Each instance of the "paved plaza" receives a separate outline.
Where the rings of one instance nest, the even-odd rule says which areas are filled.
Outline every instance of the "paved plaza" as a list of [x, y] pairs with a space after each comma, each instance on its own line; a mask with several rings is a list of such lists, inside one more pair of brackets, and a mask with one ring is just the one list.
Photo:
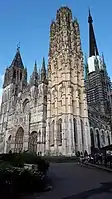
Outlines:
[[40, 194], [36, 194], [36, 195], [24, 198], [25, 199], [52, 199], [112, 199], [112, 174], [101, 170], [94, 169], [90, 169], [82, 166], [82, 167], [76, 164], [72, 163], [59, 163], [55, 164], [51, 164], [49, 172], [49, 176], [51, 177], [52, 181], [53, 188], [51, 191], [42, 193]]

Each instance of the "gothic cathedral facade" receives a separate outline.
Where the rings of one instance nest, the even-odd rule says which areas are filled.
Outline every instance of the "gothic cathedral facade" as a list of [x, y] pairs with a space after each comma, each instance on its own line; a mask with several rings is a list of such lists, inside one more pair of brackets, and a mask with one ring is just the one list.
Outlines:
[[88, 116], [88, 110], [84, 80], [84, 72], [83, 55], [81, 47], [81, 43], [79, 25], [77, 19], [73, 19], [71, 10], [66, 7], [61, 7], [57, 12], [55, 21], [52, 21], [50, 29], [50, 40], [48, 60], [48, 66], [46, 70], [44, 57], [42, 63], [41, 72], [37, 71], [37, 65], [35, 63], [33, 72], [28, 83], [27, 78], [27, 70], [23, 64], [19, 48], [10, 66], [6, 70], [4, 78], [3, 92], [0, 116], [0, 153], [5, 153], [10, 151], [15, 152], [30, 151], [42, 155], [48, 154], [53, 155], [61, 155], [70, 156], [75, 155], [77, 151], [83, 152], [86, 150], [89, 154], [91, 151], [91, 145], [90, 122]]

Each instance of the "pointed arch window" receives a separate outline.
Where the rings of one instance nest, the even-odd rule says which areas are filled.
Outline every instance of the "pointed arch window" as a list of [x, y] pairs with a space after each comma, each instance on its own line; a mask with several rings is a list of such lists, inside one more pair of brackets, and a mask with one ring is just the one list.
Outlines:
[[17, 80], [19, 80], [19, 71], [17, 71]]
[[41, 141], [41, 131], [39, 129], [38, 138], [38, 142], [40, 145]]
[[50, 135], [50, 145], [53, 146], [54, 146], [54, 129], [55, 121], [53, 120], [51, 124]]
[[103, 129], [102, 131], [102, 141], [104, 145], [105, 143], [105, 137]]
[[20, 80], [22, 80], [22, 72], [20, 72]]
[[29, 106], [29, 100], [27, 99], [25, 99], [23, 103], [23, 111], [24, 113], [29, 112], [30, 107]]
[[28, 149], [30, 152], [37, 153], [37, 133], [38, 132], [34, 131], [30, 134], [29, 139], [29, 145]]
[[14, 151], [17, 153], [22, 152], [23, 148], [23, 143], [24, 131], [22, 127], [20, 127], [17, 132], [15, 138], [15, 147]]
[[13, 74], [13, 79], [16, 79], [16, 71], [14, 69]]
[[97, 145], [100, 150], [100, 137], [98, 129], [96, 131], [97, 141]]
[[58, 141], [59, 145], [62, 145], [62, 121], [61, 117], [58, 121]]
[[81, 120], [81, 132], [82, 140], [82, 144], [84, 144], [84, 140], [83, 129], [84, 127], [82, 119]]
[[91, 140], [91, 148], [94, 149], [95, 147], [94, 135], [93, 130], [94, 129], [90, 128], [90, 132]]
[[74, 117], [73, 121], [74, 129], [74, 141], [76, 145], [77, 139], [77, 132], [76, 119]]
[[109, 132], [107, 132], [107, 135], [108, 145], [110, 145], [110, 139]]

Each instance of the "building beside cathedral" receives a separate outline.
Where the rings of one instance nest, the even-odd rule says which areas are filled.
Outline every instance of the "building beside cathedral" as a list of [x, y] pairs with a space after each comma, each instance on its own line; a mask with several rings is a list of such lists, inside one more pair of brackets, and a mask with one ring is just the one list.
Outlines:
[[[6, 70], [4, 79], [2, 100], [0, 118], [0, 153], [11, 151], [14, 152], [28, 151], [43, 155], [47, 154], [56, 155], [64, 155], [69, 156], [74, 155], [78, 151], [83, 151], [91, 152], [91, 145], [95, 148], [99, 148], [111, 142], [111, 132], [110, 127], [105, 118], [104, 108], [107, 112], [107, 109], [103, 107], [104, 104], [101, 100], [102, 96], [98, 100], [97, 106], [94, 109], [93, 103], [95, 106], [94, 98], [91, 94], [93, 91], [93, 85], [97, 87], [96, 82], [98, 82], [104, 93], [103, 87], [101, 86], [103, 78], [101, 79], [100, 74], [102, 70], [98, 69], [98, 74], [88, 59], [86, 66], [86, 83], [84, 80], [84, 72], [83, 55], [81, 47], [81, 43], [79, 25], [77, 19], [73, 19], [71, 10], [66, 7], [61, 7], [57, 12], [55, 21], [52, 21], [50, 28], [50, 40], [48, 60], [48, 66], [46, 70], [44, 57], [43, 59], [40, 73], [37, 71], [37, 67], [35, 63], [33, 72], [28, 83], [27, 78], [27, 70], [24, 66], [20, 53], [19, 48], [10, 66]], [[93, 21], [89, 22], [90, 28], [90, 37], [92, 37], [92, 43], [90, 45], [96, 44], [92, 23]], [[96, 57], [99, 62], [97, 47], [96, 55], [92, 49], [89, 57], [94, 57], [95, 63]], [[101, 102], [101, 112], [98, 111], [100, 100]], [[89, 21], [93, 19], [89, 14]], [[98, 63], [94, 66], [98, 68]], [[94, 48], [93, 46], [89, 49]]]
[[92, 22], [93, 22], [91, 15], [89, 10], [88, 24], [89, 22], [89, 54], [88, 61], [86, 58], [85, 63], [85, 85], [87, 96], [88, 111], [89, 117], [91, 139], [91, 141], [92, 151], [95, 148], [100, 148], [111, 143], [112, 142], [112, 138], [111, 131], [112, 131], [111, 126], [112, 111], [111, 86], [111, 82], [107, 72], [107, 70], [103, 54], [100, 57], [97, 46]]

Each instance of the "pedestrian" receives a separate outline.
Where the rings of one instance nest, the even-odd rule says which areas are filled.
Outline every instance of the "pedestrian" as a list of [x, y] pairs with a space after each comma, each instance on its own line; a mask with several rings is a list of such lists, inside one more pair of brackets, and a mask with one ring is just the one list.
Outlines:
[[81, 151], [80, 156], [80, 163], [82, 167], [83, 159], [83, 153]]

